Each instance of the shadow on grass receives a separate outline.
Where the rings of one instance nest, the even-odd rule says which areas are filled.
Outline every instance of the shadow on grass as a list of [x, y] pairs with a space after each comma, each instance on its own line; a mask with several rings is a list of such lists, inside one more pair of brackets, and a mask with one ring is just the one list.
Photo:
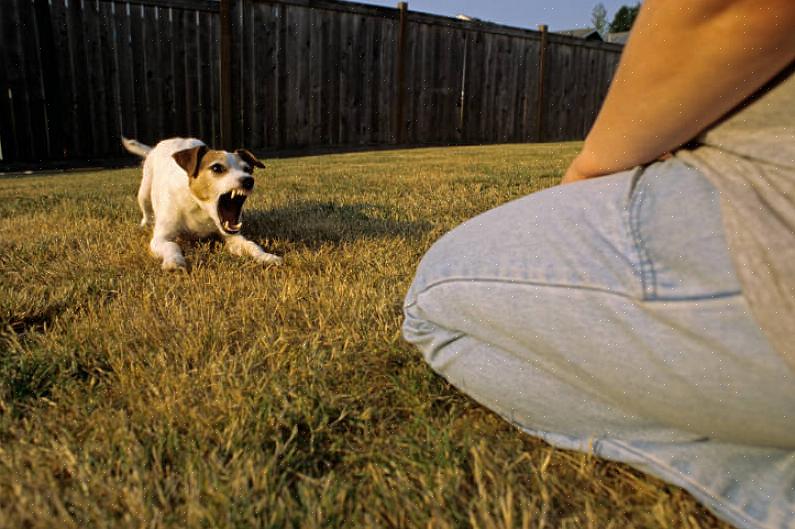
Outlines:
[[430, 222], [393, 219], [395, 211], [381, 205], [367, 204], [342, 204], [330, 202], [313, 202], [305, 201], [291, 204], [285, 207], [268, 210], [250, 210], [245, 212], [246, 232], [251, 236], [275, 239], [282, 239], [311, 246], [329, 242], [348, 242], [363, 239], [373, 239], [399, 237], [415, 240], [431, 228]]

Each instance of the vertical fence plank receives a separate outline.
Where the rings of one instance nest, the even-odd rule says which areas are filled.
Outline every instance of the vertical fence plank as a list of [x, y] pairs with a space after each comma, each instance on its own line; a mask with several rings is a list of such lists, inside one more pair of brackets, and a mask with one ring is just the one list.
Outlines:
[[0, 34], [3, 44], [0, 48], [0, 55], [2, 59], [0, 77], [2, 90], [0, 108], [2, 120], [0, 127], [4, 160], [24, 159], [29, 153], [26, 149], [26, 145], [30, 140], [30, 134], [25, 129], [25, 123], [17, 117], [18, 113], [18, 100], [27, 95], [22, 82], [21, 64], [22, 60], [20, 49], [19, 32], [17, 26], [15, 2], [11, 2], [4, 7], [3, 17], [0, 17]]
[[460, 31], [458, 37], [458, 44], [462, 54], [459, 60], [454, 63], [457, 73], [458, 83], [455, 96], [456, 100], [456, 133], [454, 139], [455, 143], [460, 143], [465, 142], [466, 134], [467, 86], [467, 79], [469, 75], [468, 64], [469, 52], [469, 32], [465, 31]]
[[265, 20], [263, 31], [260, 31], [258, 36], [263, 39], [257, 48], [264, 51], [260, 51], [260, 57], [265, 57], [266, 61], [261, 71], [262, 81], [258, 86], [258, 101], [263, 104], [263, 113], [262, 122], [264, 138], [262, 145], [273, 149], [278, 143], [278, 91], [279, 87], [278, 78], [279, 74], [278, 55], [278, 6], [263, 4], [259, 6]]
[[403, 144], [412, 142], [414, 137], [414, 132], [415, 128], [414, 124], [417, 93], [416, 80], [419, 76], [416, 66], [418, 59], [417, 54], [420, 47], [418, 40], [416, 31], [418, 26], [412, 23], [407, 17], [405, 33], [405, 50], [404, 54], [405, 60], [403, 88], [403, 116], [401, 125], [402, 133], [399, 143]]
[[47, 107], [42, 69], [43, 65], [42, 61], [41, 38], [38, 29], [37, 13], [32, 2], [28, 0], [19, 4], [20, 26], [18, 30], [21, 34], [21, 40], [23, 44], [24, 62], [24, 76], [28, 98], [31, 133], [31, 151], [35, 160], [46, 160], [49, 155], [49, 148]]
[[350, 110], [351, 101], [349, 95], [351, 89], [349, 73], [352, 68], [352, 24], [350, 23], [351, 15], [344, 13], [339, 16], [339, 34], [338, 38], [339, 46], [339, 60], [338, 83], [339, 89], [337, 127], [337, 144], [342, 145], [346, 145], [349, 141], [350, 136], [349, 131]]
[[122, 133], [121, 120], [121, 92], [119, 72], [119, 41], [115, 31], [115, 9], [124, 8], [123, 4], [117, 4], [109, 2], [99, 2], [99, 17], [100, 42], [103, 67], [105, 92], [106, 96], [104, 112], [107, 117], [107, 147], [99, 154], [103, 156], [118, 155], [123, 152], [119, 139]]
[[17, 156], [17, 149], [12, 120], [13, 120], [12, 110], [9, 97], [10, 87], [8, 76], [8, 72], [9, 68], [6, 56], [11, 45], [10, 40], [11, 35], [8, 30], [6, 18], [0, 22], [0, 161], [14, 160]]
[[0, 21], [0, 50], [0, 161], [13, 160], [18, 157], [16, 139], [14, 132], [12, 110], [9, 97], [10, 87], [8, 76], [8, 72], [9, 68], [6, 56], [10, 47], [10, 34], [5, 20]]
[[247, 112], [248, 128], [250, 136], [245, 138], [241, 145], [262, 146], [266, 144], [265, 137], [265, 130], [267, 123], [265, 117], [268, 95], [263, 89], [267, 82], [270, 75], [267, 69], [270, 64], [270, 51], [267, 45], [268, 30], [263, 9], [268, 6], [250, 2], [249, 7], [250, 11], [251, 33], [248, 37], [248, 64], [244, 73], [249, 83], [249, 104]]
[[329, 48], [328, 48], [332, 69], [329, 75], [330, 88], [328, 97], [329, 144], [335, 145], [340, 144], [341, 118], [340, 112], [341, 90], [341, 85], [342, 77], [341, 72], [343, 63], [341, 53], [342, 46], [341, 37], [341, 27], [342, 17], [334, 15], [330, 15]]
[[507, 42], [508, 38], [504, 36], [496, 36], [496, 47], [494, 59], [493, 90], [493, 112], [490, 113], [493, 120], [487, 136], [494, 138], [498, 143], [503, 142], [505, 114], [506, 110], [505, 104], [506, 94], [508, 90], [508, 68], [506, 67], [508, 48]]
[[287, 41], [288, 31], [286, 17], [287, 6], [283, 5], [278, 5], [276, 14], [278, 22], [277, 29], [277, 60], [278, 64], [276, 118], [277, 127], [276, 134], [276, 143], [277, 147], [284, 147], [287, 143], [287, 121], [288, 85], [289, 65], [287, 59]]
[[365, 17], [355, 13], [352, 17], [353, 25], [351, 54], [352, 64], [348, 74], [351, 79], [352, 93], [351, 91], [352, 103], [350, 125], [352, 134], [351, 143], [355, 145], [362, 144], [366, 126], [365, 97], [366, 68], [362, 67], [366, 53], [366, 28]]
[[197, 18], [198, 13], [191, 10], [182, 10], [181, 15], [182, 20], [184, 56], [175, 59], [175, 64], [182, 65], [180, 70], [184, 79], [184, 106], [183, 104], [185, 134], [194, 137], [201, 135], [199, 122], [198, 107], [198, 94], [200, 59], [198, 39]]
[[511, 130], [510, 142], [518, 142], [522, 141], [522, 133], [521, 120], [523, 113], [524, 90], [523, 71], [525, 67], [524, 42], [512, 39], [514, 60], [514, 65], [512, 75], [513, 79], [512, 104], [512, 109], [510, 126]]
[[477, 32], [467, 31], [467, 47], [466, 76], [464, 79], [464, 91], [462, 115], [463, 141], [466, 143], [473, 143], [477, 141], [477, 136], [475, 130], [475, 124], [478, 120], [482, 101], [480, 95], [480, 71], [481, 57], [483, 50], [481, 39], [481, 34]]
[[285, 24], [283, 45], [285, 49], [284, 76], [286, 84], [283, 96], [284, 106], [284, 118], [283, 125], [286, 129], [285, 133], [285, 145], [296, 146], [298, 139], [298, 132], [297, 128], [300, 99], [298, 74], [299, 48], [297, 29], [297, 8], [290, 6], [285, 6], [284, 13]]
[[172, 8], [170, 21], [171, 49], [170, 57], [172, 92], [173, 101], [172, 106], [173, 123], [172, 128], [172, 134], [176, 136], [190, 136], [190, 131], [187, 123], [188, 109], [186, 105], [187, 97], [187, 79], [185, 65], [187, 58], [186, 50], [188, 34], [184, 25], [183, 10]]
[[233, 97], [233, 83], [232, 48], [233, 44], [232, 39], [232, 5], [233, 0], [220, 0], [220, 7], [220, 101], [221, 131], [221, 144], [224, 149], [232, 148], [234, 120]]
[[491, 106], [492, 110], [489, 114], [491, 121], [487, 130], [487, 137], [494, 138], [495, 141], [502, 142], [503, 126], [504, 114], [505, 110], [504, 106], [505, 92], [507, 88], [505, 63], [506, 45], [504, 36], [495, 36], [495, 52], [492, 60], [494, 67], [493, 76], [489, 77], [492, 84], [492, 94], [493, 102]]
[[133, 138], [138, 138], [136, 118], [137, 111], [135, 103], [135, 79], [133, 55], [132, 49], [131, 24], [132, 15], [131, 6], [127, 3], [116, 4], [115, 21], [119, 84], [120, 123], [120, 131], [122, 135]]
[[303, 147], [311, 144], [311, 132], [312, 128], [310, 110], [311, 112], [311, 91], [310, 87], [311, 65], [311, 44], [310, 9], [302, 7], [296, 10], [296, 52], [298, 57], [295, 71], [298, 78], [297, 86], [296, 123], [296, 145]]
[[62, 112], [64, 105], [61, 97], [60, 78], [56, 56], [55, 39], [55, 32], [51, 18], [51, 9], [47, 0], [34, 0], [34, 5], [41, 62], [40, 61], [41, 79], [43, 84], [46, 116], [47, 146], [46, 157], [50, 159], [56, 159], [64, 157], [63, 124]]
[[147, 118], [150, 142], [154, 143], [164, 138], [163, 129], [164, 110], [163, 103], [163, 74], [160, 61], [160, 46], [161, 36], [158, 30], [158, 17], [162, 16], [163, 8], [145, 6], [144, 11], [144, 19], [145, 39], [143, 43], [146, 71], [144, 82], [147, 84], [148, 100], [148, 113]]
[[525, 41], [525, 47], [524, 51], [525, 61], [525, 70], [523, 78], [524, 85], [523, 98], [524, 96], [523, 106], [522, 125], [523, 129], [522, 138], [523, 141], [530, 141], [536, 137], [535, 116], [535, 107], [538, 96], [538, 85], [536, 78], [538, 68], [540, 41]]
[[221, 55], [220, 51], [216, 45], [220, 41], [221, 35], [221, 29], [220, 20], [217, 16], [207, 13], [204, 19], [204, 24], [202, 30], [207, 36], [207, 41], [209, 45], [208, 58], [208, 69], [206, 78], [210, 80], [208, 84], [208, 99], [206, 115], [210, 129], [210, 140], [213, 145], [221, 145], [221, 124], [220, 113], [218, 112], [221, 102]]
[[240, 137], [235, 146], [243, 146], [252, 145], [255, 135], [253, 119], [255, 103], [254, 98], [255, 89], [254, 85], [257, 81], [251, 73], [256, 60], [253, 48], [253, 39], [259, 28], [255, 26], [253, 8], [254, 2], [244, 1], [241, 6], [240, 14], [241, 30], [237, 40], [239, 44], [237, 51], [239, 58], [240, 70], [238, 74], [238, 88], [235, 93], [239, 99], [238, 123]]
[[[427, 80], [428, 100], [428, 108], [425, 114], [425, 135], [422, 142], [438, 144], [441, 140], [446, 124], [444, 120], [444, 108], [443, 101], [444, 83], [442, 59], [442, 50], [445, 28], [429, 26], [428, 36], [429, 40], [426, 55], [429, 67]], [[435, 123], [431, 116], [442, 118]]]
[[11, 36], [10, 45], [4, 47], [6, 51], [6, 62], [9, 94], [8, 95], [11, 109], [13, 134], [16, 139], [17, 150], [16, 155], [23, 159], [35, 159], [36, 153], [36, 143], [34, 132], [32, 109], [34, 97], [34, 88], [29, 85], [26, 71], [27, 59], [31, 46], [25, 41], [35, 34], [30, 19], [24, 12], [27, 2], [16, 0], [4, 6], [2, 22], [5, 26], [5, 33]]
[[396, 143], [404, 143], [406, 136], [405, 118], [406, 90], [406, 60], [407, 48], [408, 2], [398, 2], [399, 16], [396, 57], [396, 90], [395, 131], [394, 135]]
[[395, 115], [393, 111], [394, 107], [396, 78], [396, 56], [398, 20], [384, 18], [382, 26], [383, 44], [381, 48], [381, 77], [380, 81], [381, 87], [380, 93], [379, 110], [381, 125], [379, 143], [384, 144], [395, 143]]
[[83, 20], [85, 39], [85, 61], [87, 65], [87, 76], [89, 97], [90, 120], [94, 134], [94, 141], [89, 151], [93, 155], [107, 151], [109, 138], [108, 117], [106, 110], [108, 107], [107, 86], [105, 82], [103, 57], [105, 53], [101, 40], [101, 16], [97, 0], [84, 0]]
[[158, 9], [158, 70], [161, 80], [160, 88], [162, 100], [162, 110], [163, 114], [162, 125], [162, 137], [166, 138], [175, 136], [177, 122], [175, 101], [176, 97], [175, 91], [176, 87], [174, 75], [174, 50], [175, 38], [173, 34], [172, 18], [174, 14], [174, 8], [169, 8]]
[[496, 77], [497, 69], [497, 50], [499, 35], [493, 34], [485, 34], [485, 62], [483, 66], [483, 79], [484, 87], [483, 91], [484, 105], [484, 110], [481, 114], [481, 119], [479, 133], [479, 141], [484, 142], [488, 141], [487, 138], [491, 138], [493, 123], [495, 119], [495, 94], [497, 81]]
[[130, 24], [131, 40], [130, 47], [132, 58], [132, 66], [135, 89], [133, 93], [136, 111], [135, 118], [137, 138], [143, 142], [151, 144], [157, 140], [157, 133], [151, 125], [152, 110], [150, 101], [151, 95], [148, 76], [146, 43], [147, 39], [152, 38], [149, 34], [151, 30], [147, 30], [146, 23], [146, 7], [139, 5], [130, 5]]
[[309, 129], [310, 145], [323, 145], [323, 131], [325, 123], [323, 115], [323, 92], [324, 88], [323, 75], [323, 64], [325, 57], [324, 43], [327, 31], [323, 14], [321, 10], [310, 10], [309, 59], [308, 69], [309, 87]]
[[458, 142], [458, 120], [459, 78], [462, 74], [461, 65], [463, 50], [460, 39], [460, 29], [447, 29], [443, 50], [444, 55], [443, 62], [444, 103], [443, 108], [445, 124], [445, 132], [439, 140], [445, 144], [453, 144]]
[[363, 81], [363, 115], [360, 127], [362, 131], [361, 144], [374, 144], [378, 129], [378, 114], [377, 110], [378, 86], [377, 79], [380, 74], [378, 58], [380, 54], [380, 44], [377, 33], [376, 20], [369, 17], [363, 17], [363, 23], [365, 35], [365, 42], [361, 59], [363, 64], [369, 64], [370, 66], [362, 69], [364, 74]]
[[219, 145], [213, 136], [213, 114], [217, 114], [220, 120], [221, 109], [210, 107], [213, 78], [212, 73], [211, 49], [213, 45], [210, 40], [213, 35], [207, 20], [209, 16], [207, 13], [197, 12], [196, 17], [196, 46], [197, 54], [196, 58], [197, 80], [195, 86], [195, 109], [193, 120], [195, 124], [195, 134], [206, 143], [214, 146]]
[[332, 68], [333, 57], [330, 50], [330, 18], [326, 12], [318, 10], [313, 13], [315, 32], [315, 36], [312, 40], [313, 70], [313, 77], [312, 81], [313, 95], [318, 99], [314, 103], [313, 118], [315, 122], [314, 136], [318, 145], [328, 145], [330, 141], [330, 119], [330, 103]]
[[[196, 119], [199, 137], [208, 144], [215, 145], [222, 145], [222, 140], [216, 136], [215, 124], [224, 120], [228, 111], [221, 102], [218, 108], [213, 105], [213, 97], [215, 77], [213, 55], [218, 49], [213, 39], [214, 35], [212, 21], [208, 13], [199, 13], [197, 24], [197, 42], [199, 57], [198, 63], [199, 81], [196, 87], [197, 109]], [[218, 72], [221, 77], [223, 77], [223, 72]], [[221, 86], [217, 88], [220, 94]]]
[[548, 27], [545, 25], [540, 25], [538, 29], [541, 33], [541, 41], [539, 51], [537, 82], [536, 132], [536, 141], [543, 141], [544, 137], [544, 95], [546, 67], [547, 43], [547, 33]]

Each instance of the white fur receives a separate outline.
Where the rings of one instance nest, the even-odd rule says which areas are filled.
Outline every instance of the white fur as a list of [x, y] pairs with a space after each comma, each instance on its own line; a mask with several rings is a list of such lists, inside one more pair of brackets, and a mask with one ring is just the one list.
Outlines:
[[177, 237], [186, 235], [200, 238], [219, 233], [224, 239], [226, 247], [234, 255], [247, 255], [264, 264], [281, 264], [282, 258], [265, 252], [260, 246], [238, 234], [227, 234], [221, 227], [216, 208], [218, 196], [238, 187], [240, 177], [249, 175], [245, 168], [231, 152], [226, 154], [226, 163], [229, 171], [214, 184], [214, 198], [207, 202], [200, 201], [191, 191], [189, 185], [190, 178], [182, 167], [172, 158], [174, 153], [205, 144], [200, 140], [193, 138], [173, 138], [161, 141], [153, 148], [134, 140], [122, 138], [123, 145], [129, 152], [144, 157], [143, 174], [138, 193], [138, 202], [143, 214], [141, 226], [154, 225], [153, 236], [150, 242], [150, 249], [154, 255], [162, 259], [162, 269], [167, 270], [184, 270], [187, 266], [180, 247], [176, 242]]

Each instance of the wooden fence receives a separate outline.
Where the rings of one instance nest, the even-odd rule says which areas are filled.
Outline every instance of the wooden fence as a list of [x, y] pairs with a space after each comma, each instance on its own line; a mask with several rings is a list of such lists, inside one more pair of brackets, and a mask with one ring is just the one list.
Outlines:
[[400, 144], [459, 144], [582, 139], [593, 121], [619, 59], [621, 46], [546, 33], [410, 12], [404, 4], [395, 9], [324, 0], [3, 0], [0, 24], [0, 163], [108, 157], [121, 154], [118, 138], [121, 134], [149, 143], [174, 135], [197, 135], [211, 144], [269, 150], [301, 147]]

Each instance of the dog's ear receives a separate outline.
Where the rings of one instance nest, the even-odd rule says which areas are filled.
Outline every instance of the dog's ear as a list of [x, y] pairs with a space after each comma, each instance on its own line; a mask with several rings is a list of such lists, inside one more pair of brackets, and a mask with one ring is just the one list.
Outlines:
[[266, 166], [249, 151], [241, 148], [236, 150], [235, 153], [239, 156], [245, 161], [249, 163], [255, 167], [263, 168]]
[[199, 168], [203, 156], [207, 153], [208, 149], [205, 145], [200, 145], [192, 148], [176, 152], [172, 156], [179, 166], [185, 170], [189, 177], [197, 177]]

